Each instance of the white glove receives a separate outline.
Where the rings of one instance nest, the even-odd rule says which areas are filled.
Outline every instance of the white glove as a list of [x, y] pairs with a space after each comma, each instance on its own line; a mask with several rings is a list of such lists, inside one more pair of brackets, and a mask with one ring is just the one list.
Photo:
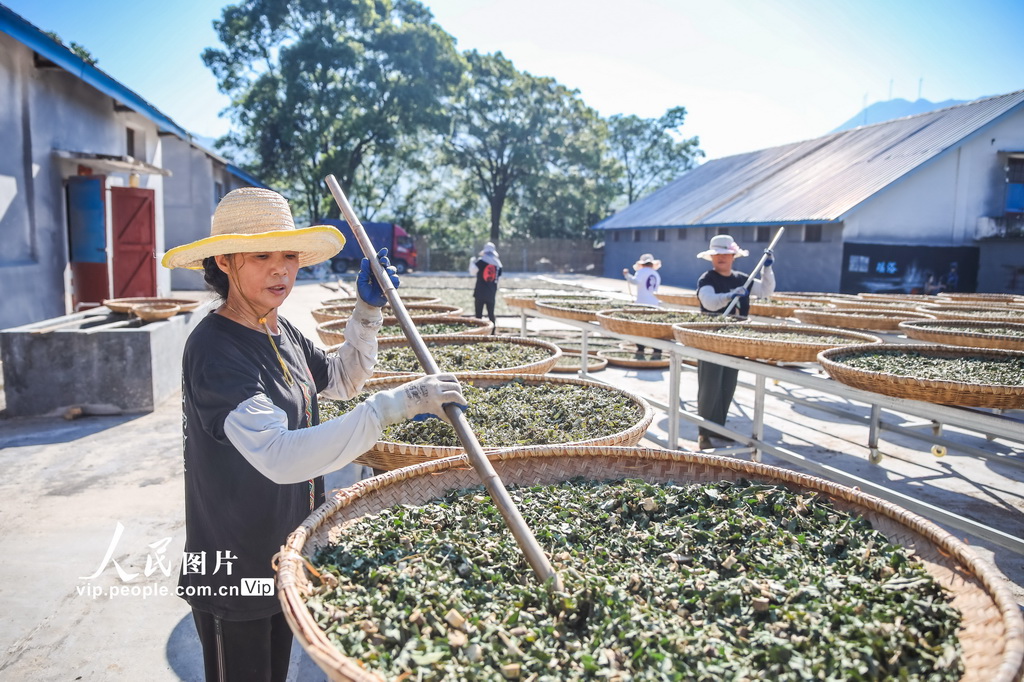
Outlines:
[[423, 414], [433, 415], [448, 421], [442, 406], [452, 403], [464, 410], [468, 405], [461, 391], [460, 385], [453, 375], [449, 374], [430, 375], [404, 383], [396, 388], [377, 392], [366, 401], [378, 414], [382, 427], [401, 422]]
[[741, 297], [747, 295], [747, 289], [743, 286], [739, 286], [728, 292], [729, 299]]

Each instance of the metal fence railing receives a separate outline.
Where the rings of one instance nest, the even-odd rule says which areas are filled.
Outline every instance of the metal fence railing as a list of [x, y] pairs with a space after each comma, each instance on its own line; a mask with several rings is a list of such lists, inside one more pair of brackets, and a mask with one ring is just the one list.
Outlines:
[[[598, 274], [602, 272], [604, 251], [591, 240], [548, 239], [504, 240], [497, 246], [505, 272], [545, 272]], [[478, 254], [482, 244], [476, 244], [458, 248], [432, 248], [426, 240], [417, 240], [418, 271], [467, 271], [471, 258]]]

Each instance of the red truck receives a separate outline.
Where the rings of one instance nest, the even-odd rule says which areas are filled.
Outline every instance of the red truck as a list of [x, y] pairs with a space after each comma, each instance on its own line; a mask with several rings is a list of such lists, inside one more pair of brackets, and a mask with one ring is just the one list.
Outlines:
[[[375, 249], [388, 248], [390, 261], [400, 275], [417, 266], [417, 254], [412, 237], [399, 225], [392, 223], [364, 222], [362, 224]], [[357, 269], [364, 255], [347, 222], [335, 219], [321, 219], [319, 223], [337, 227], [346, 239], [344, 249], [331, 259], [331, 267], [335, 274]]]

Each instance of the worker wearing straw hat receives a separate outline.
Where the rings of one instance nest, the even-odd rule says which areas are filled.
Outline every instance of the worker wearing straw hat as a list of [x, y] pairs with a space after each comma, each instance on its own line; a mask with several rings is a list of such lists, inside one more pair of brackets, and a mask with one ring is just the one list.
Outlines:
[[[722, 314], [734, 299], [739, 299], [734, 309], [742, 317], [747, 317], [749, 310], [749, 296], [770, 298], [775, 288], [775, 279], [772, 267], [774, 260], [772, 253], [766, 249], [766, 257], [760, 279], [753, 280], [750, 291], [746, 290], [748, 275], [733, 269], [734, 258], [750, 255], [748, 251], [740, 248], [730, 235], [716, 235], [711, 239], [708, 250], [700, 252], [696, 257], [711, 261], [713, 267], [698, 278], [697, 295], [702, 311], [713, 314]], [[698, 414], [706, 420], [724, 425], [737, 386], [738, 370], [705, 361], [698, 361]], [[698, 438], [698, 449], [712, 449], [711, 430], [700, 428]]]
[[488, 317], [492, 324], [492, 334], [496, 333], [496, 321], [495, 308], [498, 280], [502, 273], [502, 264], [495, 246], [493, 242], [487, 242], [477, 256], [471, 259], [468, 271], [470, 275], [475, 277], [475, 284], [473, 293], [476, 318], [481, 318], [486, 306]]
[[[636, 285], [635, 302], [640, 305], [660, 306], [662, 302], [655, 296], [661, 284], [661, 275], [656, 271], [661, 268], [662, 264], [660, 260], [654, 258], [652, 254], [646, 253], [641, 255], [633, 266], [635, 274], [631, 274], [625, 267], [622, 272], [627, 281]], [[642, 358], [646, 349], [645, 345], [637, 344], [636, 358]], [[652, 360], [657, 360], [661, 358], [661, 350], [655, 348], [652, 354]]]
[[[373, 371], [385, 297], [365, 258], [357, 280], [358, 302], [345, 327], [345, 343], [328, 353], [318, 348], [277, 312], [291, 291], [299, 268], [325, 261], [342, 249], [344, 238], [336, 228], [321, 225], [296, 230], [287, 200], [266, 189], [244, 188], [227, 193], [216, 208], [209, 237], [167, 251], [163, 265], [203, 270], [207, 283], [221, 298], [221, 306], [198, 323], [186, 342], [183, 357], [183, 409], [186, 539], [179, 593], [189, 602], [202, 645], [207, 680], [286, 680], [292, 636], [276, 596], [237, 596], [243, 580], [273, 579], [272, 560], [287, 536], [324, 500], [323, 475], [348, 464], [371, 447], [385, 426], [423, 413], [442, 416], [444, 403], [466, 404], [458, 384], [452, 375], [432, 375], [374, 395], [338, 419], [320, 423], [316, 396], [345, 400], [358, 394]], [[396, 287], [399, 283], [383, 249], [377, 255]]]

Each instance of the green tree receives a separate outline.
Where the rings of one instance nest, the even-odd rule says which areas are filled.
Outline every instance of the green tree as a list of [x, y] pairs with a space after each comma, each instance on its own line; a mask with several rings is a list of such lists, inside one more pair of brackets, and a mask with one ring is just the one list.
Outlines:
[[[515, 201], [519, 217], [531, 216], [536, 228], [540, 210], [550, 210], [551, 206], [540, 206], [536, 201], [540, 187], [564, 189], [602, 167], [606, 132], [598, 115], [579, 98], [578, 93], [548, 78], [537, 77], [519, 71], [500, 53], [485, 55], [472, 50], [464, 55], [469, 65], [469, 75], [453, 107], [453, 125], [449, 148], [455, 165], [469, 173], [486, 202], [490, 217], [490, 240], [499, 243], [503, 228], [503, 213], [508, 202]], [[528, 233], [530, 221], [524, 221], [519, 229], [508, 225], [513, 232]]]
[[224, 49], [207, 48], [202, 57], [217, 77], [220, 89], [231, 97], [230, 113], [236, 129], [221, 145], [253, 161], [248, 170], [291, 195], [314, 222], [323, 215], [339, 215], [322, 179], [333, 173], [354, 204], [374, 205], [391, 192], [376, 186], [377, 176], [367, 171], [369, 164], [391, 159], [392, 166], [410, 153], [408, 143], [426, 130], [447, 131], [446, 101], [466, 69], [451, 37], [432, 21], [432, 14], [416, 0], [251, 0], [226, 7], [215, 26]]
[[684, 138], [680, 132], [687, 111], [682, 106], [670, 109], [660, 118], [644, 119], [634, 115], [613, 115], [609, 120], [611, 135], [610, 142], [613, 155], [623, 167], [622, 192], [629, 204], [669, 182], [696, 165], [696, 160], [704, 155], [697, 137]]

